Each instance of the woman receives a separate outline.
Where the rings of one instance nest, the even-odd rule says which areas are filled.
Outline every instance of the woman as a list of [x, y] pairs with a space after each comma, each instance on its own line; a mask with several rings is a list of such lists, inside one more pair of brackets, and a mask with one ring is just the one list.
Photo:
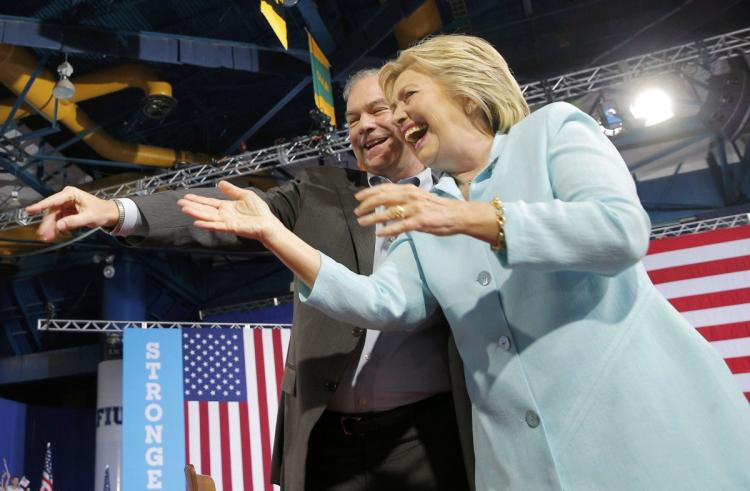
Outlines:
[[389, 223], [382, 235], [405, 233], [393, 243], [387, 260], [371, 278], [357, 276], [299, 240], [275, 221], [258, 197], [223, 182], [220, 187], [234, 202], [190, 196], [180, 204], [200, 227], [259, 239], [299, 276], [302, 299], [336, 317], [374, 329], [410, 328], [439, 306], [448, 318], [465, 365], [467, 384], [472, 401], [478, 489], [750, 489], [750, 412], [723, 361], [652, 286], [639, 260], [647, 249], [650, 226], [624, 162], [591, 118], [569, 105], [556, 102], [529, 115], [521, 93], [501, 56], [484, 40], [466, 36], [438, 36], [405, 51], [381, 70], [380, 79], [401, 131], [422, 162], [445, 173], [431, 195], [409, 186], [383, 185], [358, 193], [360, 224]]

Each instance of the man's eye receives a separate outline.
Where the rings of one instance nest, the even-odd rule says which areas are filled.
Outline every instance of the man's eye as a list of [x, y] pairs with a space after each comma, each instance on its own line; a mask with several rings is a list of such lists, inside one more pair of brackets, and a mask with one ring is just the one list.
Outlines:
[[347, 122], [348, 127], [351, 127], [349, 128], [356, 126], [356, 125], [358, 122], [358, 120], [352, 120]]
[[382, 107], [378, 107], [374, 109], [373, 114], [381, 114], [385, 112], [390, 111], [390, 108], [384, 106]]

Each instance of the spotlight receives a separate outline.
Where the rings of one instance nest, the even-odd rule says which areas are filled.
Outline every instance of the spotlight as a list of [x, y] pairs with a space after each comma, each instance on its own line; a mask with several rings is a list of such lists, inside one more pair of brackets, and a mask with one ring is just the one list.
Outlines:
[[613, 101], [603, 98], [599, 104], [599, 117], [601, 126], [603, 131], [606, 136], [615, 136], [621, 132], [623, 128], [623, 120], [617, 107]]
[[53, 89], [53, 95], [60, 100], [68, 100], [72, 99], [75, 93], [75, 88], [73, 84], [69, 79], [73, 72], [73, 67], [67, 60], [57, 66], [57, 73], [60, 78], [59, 80]]
[[636, 119], [644, 120], [645, 126], [652, 126], [667, 120], [673, 117], [672, 104], [671, 98], [662, 90], [655, 88], [649, 88], [638, 94], [634, 102], [630, 107], [630, 111]]

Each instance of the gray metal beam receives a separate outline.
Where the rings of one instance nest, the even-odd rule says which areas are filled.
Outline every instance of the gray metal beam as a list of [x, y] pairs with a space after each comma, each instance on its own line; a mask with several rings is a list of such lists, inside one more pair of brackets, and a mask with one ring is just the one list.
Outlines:
[[47, 196], [55, 192], [43, 182], [41, 181], [34, 175], [24, 169], [16, 163], [3, 156], [0, 156], [0, 167], [10, 174], [42, 195]]
[[72, 348], [49, 351], [10, 357], [0, 358], [0, 386], [47, 379], [96, 373], [98, 363], [102, 360], [102, 348], [97, 344]]
[[31, 18], [4, 16], [0, 15], [0, 43], [72, 53], [93, 53], [116, 57], [163, 63], [230, 69], [250, 72], [306, 74], [309, 70], [309, 56], [306, 50], [287, 50], [265, 47], [254, 44], [153, 32], [137, 32], [110, 30], [91, 26], [73, 26], [50, 23]]

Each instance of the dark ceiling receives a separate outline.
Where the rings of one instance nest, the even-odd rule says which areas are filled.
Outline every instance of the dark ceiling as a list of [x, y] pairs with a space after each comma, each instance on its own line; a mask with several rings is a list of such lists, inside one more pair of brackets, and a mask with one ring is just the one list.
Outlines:
[[[329, 57], [337, 84], [337, 111], [341, 113], [340, 87], [350, 70], [365, 65], [376, 66], [395, 54], [399, 47], [392, 33], [395, 23], [419, 6], [422, 1], [332, 0], [301, 0], [296, 7], [286, 8], [291, 55], [278, 54], [265, 73], [190, 65], [154, 64], [172, 86], [179, 106], [163, 121], [148, 120], [137, 111], [142, 94], [132, 89], [83, 102], [82, 107], [111, 133], [121, 140], [222, 155], [305, 77], [306, 27], [319, 37], [330, 36]], [[442, 21], [441, 32], [466, 32], [487, 38], [505, 55], [519, 80], [531, 81], [745, 27], [750, 17], [750, 3], [746, 0], [647, 0], [633, 1], [597, 0], [539, 0], [457, 1], [439, 0], [435, 2]], [[123, 32], [151, 32], [231, 42], [248, 43], [277, 50], [279, 44], [259, 11], [257, 0], [42, 0], [8, 1], [0, 2], [0, 14], [39, 20], [53, 36], [65, 28], [94, 25], [108, 32], [107, 38]], [[313, 106], [311, 85], [307, 85], [245, 142], [248, 148], [267, 146], [280, 139], [309, 133], [312, 123], [307, 113]], [[138, 61], [96, 52], [104, 51], [93, 38], [78, 45], [86, 52], [68, 55], [77, 75], [96, 72], [118, 63]], [[77, 157], [97, 158], [85, 145], [76, 145], [67, 151]], [[322, 24], [315, 24], [302, 14], [302, 5], [317, 11]], [[48, 67], [52, 72], [64, 55], [59, 52], [50, 53]], [[52, 138], [53, 145], [71, 136], [66, 130]], [[31, 127], [46, 124], [40, 119]], [[38, 57], [46, 50], [36, 50]]]

